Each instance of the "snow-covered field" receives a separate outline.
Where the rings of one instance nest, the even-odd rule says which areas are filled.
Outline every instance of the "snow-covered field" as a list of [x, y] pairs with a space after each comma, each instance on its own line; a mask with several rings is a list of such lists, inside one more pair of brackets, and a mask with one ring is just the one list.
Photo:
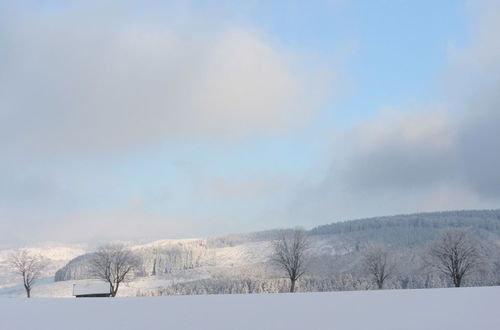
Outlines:
[[293, 330], [297, 329], [388, 330], [467, 330], [500, 329], [500, 316], [498, 312], [498, 300], [500, 296], [500, 287], [485, 287], [479, 288], [404, 290], [364, 291], [320, 293], [243, 295], [192, 296], [65, 299], [36, 298], [30, 299], [0, 298], [0, 328], [4, 330], [41, 329], [116, 329], [125, 330], [148, 329], [232, 329], [242, 330], [249, 329], [282, 329]]
[[[122, 283], [117, 296], [136, 296], [139, 290], [152, 289], [169, 286], [174, 284], [209, 278], [211, 274], [202, 269], [192, 269], [194, 270], [181, 271], [171, 274], [160, 276], [139, 277], [130, 282]], [[32, 290], [32, 297], [37, 298], [59, 298], [72, 297], [73, 289], [73, 285], [79, 283], [87, 283], [92, 280], [75, 280], [54, 282], [52, 278], [47, 278], [35, 284]], [[26, 293], [21, 283], [8, 288], [0, 288], [0, 297], [25, 297]]]

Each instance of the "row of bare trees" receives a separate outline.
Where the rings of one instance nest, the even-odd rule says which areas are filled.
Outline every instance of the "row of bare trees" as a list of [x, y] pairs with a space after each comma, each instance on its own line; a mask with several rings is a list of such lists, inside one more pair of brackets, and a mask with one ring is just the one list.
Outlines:
[[[438, 240], [431, 244], [424, 258], [426, 265], [435, 269], [448, 277], [456, 287], [460, 287], [465, 277], [475, 271], [484, 261], [478, 244], [472, 239], [467, 231], [456, 229], [445, 231]], [[120, 244], [112, 244], [99, 247], [92, 255], [89, 265], [89, 273], [92, 277], [109, 283], [111, 297], [116, 296], [121, 283], [129, 280], [139, 265], [139, 261], [136, 255], [128, 248]], [[272, 262], [282, 270], [290, 281], [290, 292], [295, 292], [297, 281], [306, 273], [308, 266], [308, 253], [311, 247], [307, 234], [304, 230], [298, 230], [283, 232], [279, 239], [273, 242]], [[378, 289], [383, 289], [384, 285], [388, 279], [395, 275], [397, 268], [396, 261], [386, 248], [379, 246], [371, 246], [362, 258], [362, 267], [365, 273], [369, 275]], [[47, 264], [45, 260], [39, 255], [31, 253], [25, 249], [15, 251], [9, 256], [9, 263], [12, 269], [22, 277], [28, 299], [31, 295], [31, 289], [36, 280], [40, 277]]]
[[[466, 230], [456, 229], [451, 229], [443, 233], [440, 237], [429, 246], [422, 258], [424, 262], [424, 267], [435, 270], [449, 278], [455, 287], [461, 287], [464, 278], [479, 269], [484, 263], [484, 258], [478, 244], [470, 235]], [[362, 264], [365, 272], [371, 276], [373, 281], [379, 289], [382, 289], [385, 281], [396, 273], [397, 269], [397, 264], [394, 258], [389, 254], [388, 250], [382, 247], [373, 247], [364, 255]]]
[[[436, 270], [449, 278], [455, 287], [461, 287], [464, 278], [474, 272], [485, 262], [478, 244], [466, 230], [452, 229], [443, 233], [437, 240], [430, 244], [423, 258], [425, 267]], [[272, 262], [285, 272], [290, 281], [290, 292], [294, 292], [296, 288], [296, 283], [307, 270], [307, 259], [310, 243], [305, 231], [299, 229], [292, 232], [283, 232], [280, 238], [273, 243]], [[388, 279], [394, 276], [397, 271], [397, 263], [387, 248], [380, 246], [371, 246], [363, 256], [361, 263], [362, 269], [372, 280], [378, 289], [383, 289], [384, 285]]]
[[[108, 244], [98, 248], [93, 254], [89, 264], [89, 275], [94, 278], [102, 280], [110, 284], [110, 296], [115, 297], [118, 291], [120, 284], [128, 280], [132, 277], [134, 271], [138, 266], [138, 259], [130, 249], [121, 244]], [[31, 291], [34, 284], [41, 277], [43, 270], [47, 267], [47, 262], [42, 256], [27, 249], [20, 249], [11, 253], [8, 260], [10, 268], [16, 273], [22, 277], [27, 297], [31, 298]]]

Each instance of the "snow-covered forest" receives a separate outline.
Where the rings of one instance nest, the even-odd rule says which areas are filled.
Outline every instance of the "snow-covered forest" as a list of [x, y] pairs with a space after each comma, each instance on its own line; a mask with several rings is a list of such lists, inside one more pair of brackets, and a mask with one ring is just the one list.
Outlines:
[[[449, 278], [428, 267], [425, 260], [429, 246], [442, 232], [451, 228], [460, 228], [469, 232], [479, 245], [484, 261], [479, 268], [464, 279], [463, 286], [490, 286], [500, 284], [500, 211], [496, 210], [459, 211], [405, 215], [339, 222], [314, 228], [306, 232], [311, 243], [308, 255], [308, 265], [306, 274], [297, 284], [297, 292], [359, 290], [374, 289], [375, 285], [363, 268], [362, 256], [374, 246], [384, 246], [396, 266], [394, 274], [386, 281], [384, 288], [395, 289], [448, 287], [452, 285]], [[139, 244], [129, 244], [129, 248], [138, 257], [139, 263], [134, 272], [134, 281], [120, 295], [164, 295], [286, 292], [288, 284], [282, 273], [270, 262], [272, 243], [282, 231], [267, 231], [210, 238], [178, 240], [162, 240]], [[51, 275], [49, 271], [43, 285], [50, 286], [52, 276], [57, 283], [94, 278], [88, 268], [92, 254], [91, 250], [70, 260]], [[5, 282], [3, 292], [9, 293], [8, 286]], [[46, 287], [43, 295], [50, 295]]]

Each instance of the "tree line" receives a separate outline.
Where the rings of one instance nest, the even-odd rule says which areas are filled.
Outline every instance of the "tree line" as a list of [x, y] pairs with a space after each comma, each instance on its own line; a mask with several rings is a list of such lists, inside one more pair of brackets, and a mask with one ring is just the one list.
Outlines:
[[[434, 270], [449, 278], [455, 287], [461, 287], [464, 278], [479, 270], [486, 262], [483, 254], [477, 241], [464, 229], [448, 229], [437, 239], [429, 245], [422, 256], [425, 266], [430, 270]], [[296, 282], [307, 272], [308, 252], [311, 246], [305, 231], [296, 229], [293, 233], [283, 234], [280, 239], [274, 242], [272, 262], [280, 268], [290, 281], [290, 292], [295, 292]], [[387, 280], [397, 274], [398, 266], [388, 249], [381, 245], [375, 245], [368, 248], [362, 258], [362, 268], [365, 274], [370, 277], [375, 286], [379, 289], [383, 289]]]
[[[296, 292], [299, 281], [302, 289], [321, 291], [352, 289], [368, 289], [370, 285], [383, 290], [388, 280], [400, 277], [400, 265], [394, 254], [394, 249], [390, 249], [385, 245], [377, 243], [369, 244], [364, 247], [361, 258], [358, 262], [362, 276], [354, 276], [347, 274], [318, 277], [311, 273], [311, 263], [314, 247], [310, 233], [299, 229], [289, 231], [281, 231], [271, 244], [272, 253], [269, 261], [282, 275], [282, 279], [257, 279], [227, 278], [215, 280], [206, 280], [197, 284], [190, 284], [192, 289], [185, 289], [190, 285], [180, 284], [170, 289], [166, 288], [155, 294], [176, 294], [176, 292], [204, 292], [214, 293], [218, 287], [220, 292], [235, 291], [239, 293], [252, 292], [282, 292], [284, 289], [276, 289], [277, 285], [284, 285], [283, 279], [288, 280], [288, 292]], [[447, 229], [424, 249], [420, 253], [423, 274], [439, 274], [421, 280], [423, 287], [433, 287], [432, 280], [442, 286], [441, 278], [447, 279], [453, 286], [460, 287], [465, 279], [484, 268], [488, 263], [481, 246], [467, 229]], [[86, 271], [86, 278], [100, 279], [109, 283], [111, 296], [115, 297], [121, 284], [137, 276], [164, 274], [168, 272], [168, 266], [160, 257], [164, 255], [180, 255], [173, 252], [166, 252], [158, 248], [152, 249], [154, 258], [148, 268], [152, 269], [151, 273], [144, 274], [144, 255], [121, 244], [108, 244], [100, 247], [91, 254], [85, 257]], [[21, 276], [27, 297], [30, 297], [33, 284], [39, 279], [46, 265], [46, 261], [42, 257], [25, 250], [17, 250], [9, 256], [10, 268]], [[182, 262], [187, 267], [201, 263], [199, 254], [183, 252], [185, 256]], [[200, 246], [200, 251], [206, 251], [206, 246]], [[221, 285], [225, 281], [226, 285]]]

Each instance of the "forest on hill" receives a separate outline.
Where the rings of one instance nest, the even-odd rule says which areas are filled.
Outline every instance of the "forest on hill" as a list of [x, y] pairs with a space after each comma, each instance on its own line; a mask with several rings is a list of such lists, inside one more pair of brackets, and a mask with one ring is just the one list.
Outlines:
[[[385, 284], [385, 288], [422, 288], [451, 286], [449, 279], [427, 267], [425, 260], [429, 244], [436, 240], [442, 232], [452, 228], [466, 230], [478, 243], [484, 258], [482, 266], [464, 280], [464, 286], [495, 285], [500, 282], [500, 210], [480, 210], [476, 211], [456, 211], [410, 214], [346, 221], [319, 226], [307, 231], [311, 246], [308, 255], [308, 270], [298, 284], [298, 291], [327, 291], [369, 289], [375, 287], [362, 266], [362, 256], [374, 246], [382, 246], [397, 266], [395, 271]], [[282, 230], [272, 230], [260, 232], [228, 235], [214, 238], [182, 240], [163, 240], [130, 247], [139, 258], [140, 264], [133, 275], [140, 278], [159, 277], [197, 269], [204, 269], [210, 274], [209, 278], [191, 281], [180, 281], [169, 286], [138, 290], [137, 295], [149, 295], [282, 292], [287, 290], [286, 280], [270, 261], [272, 242], [278, 238]], [[55, 274], [55, 281], [78, 280], [92, 278], [88, 268], [92, 252], [72, 260]]]

